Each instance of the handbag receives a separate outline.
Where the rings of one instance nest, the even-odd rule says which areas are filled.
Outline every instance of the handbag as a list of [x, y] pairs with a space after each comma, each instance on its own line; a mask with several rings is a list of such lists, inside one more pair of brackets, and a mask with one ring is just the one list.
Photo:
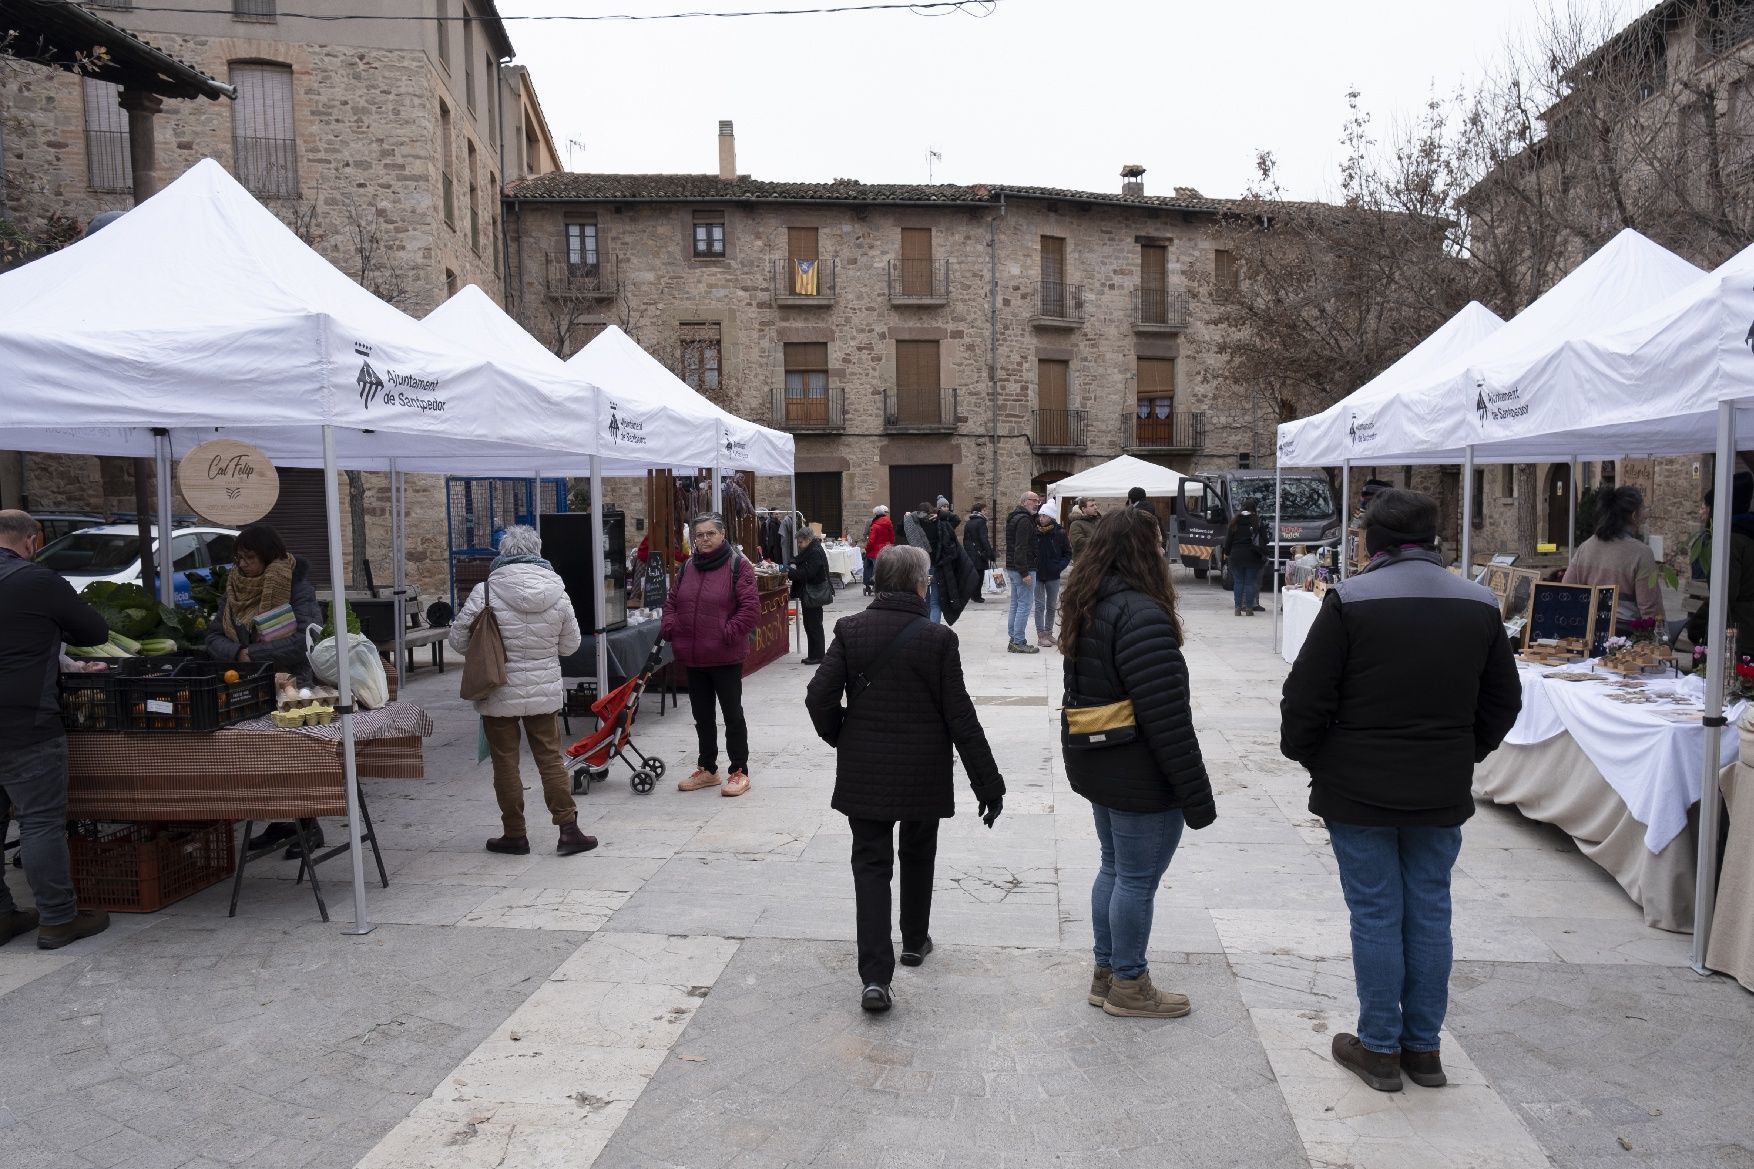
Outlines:
[[1138, 736], [1134, 705], [1130, 698], [1098, 706], [1062, 706], [1062, 747], [1079, 750], [1100, 749], [1134, 742]]
[[497, 618], [491, 607], [490, 581], [483, 581], [484, 601], [470, 628], [471, 639], [465, 655], [459, 692], [463, 699], [473, 701], [484, 699], [495, 689], [506, 684], [506, 652]]
[[925, 617], [916, 617], [893, 637], [891, 641], [866, 669], [848, 679], [846, 686], [846, 700], [844, 705], [837, 705], [832, 713], [829, 734], [823, 736], [830, 746], [836, 746], [846, 719], [859, 695], [869, 689], [872, 683], [895, 654], [920, 629], [931, 624]]
[[835, 592], [832, 582], [826, 579], [819, 582], [809, 582], [804, 585], [802, 601], [805, 606], [820, 608], [828, 606], [834, 601]]

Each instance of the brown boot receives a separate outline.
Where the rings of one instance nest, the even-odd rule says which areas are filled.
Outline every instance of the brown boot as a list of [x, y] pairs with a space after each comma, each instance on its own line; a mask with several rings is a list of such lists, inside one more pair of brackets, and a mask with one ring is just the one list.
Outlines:
[[1090, 1005], [1097, 1007], [1102, 1007], [1106, 1001], [1113, 978], [1112, 969], [1105, 967], [1097, 967], [1094, 972], [1087, 999]]
[[1186, 1016], [1192, 1010], [1187, 996], [1174, 992], [1160, 991], [1152, 984], [1148, 970], [1135, 979], [1113, 977], [1102, 1008], [1107, 1015], [1118, 1017], [1151, 1018], [1165, 1019]]
[[1433, 1088], [1445, 1086], [1448, 1080], [1442, 1066], [1439, 1051], [1417, 1052], [1403, 1049], [1400, 1054], [1400, 1066], [1405, 1075], [1418, 1085]]
[[1332, 1043], [1332, 1054], [1335, 1061], [1356, 1075], [1373, 1089], [1383, 1092], [1398, 1092], [1403, 1090], [1403, 1083], [1398, 1061], [1398, 1053], [1381, 1053], [1365, 1048], [1355, 1034], [1339, 1033], [1334, 1036]]
[[14, 938], [38, 927], [39, 919], [37, 911], [33, 910], [13, 910], [0, 915], [0, 946]]
[[562, 856], [574, 855], [595, 849], [599, 844], [596, 838], [582, 833], [574, 821], [559, 826], [559, 839], [557, 847], [558, 854]]
[[96, 935], [109, 929], [110, 917], [106, 911], [80, 911], [71, 922], [55, 925], [41, 925], [38, 930], [37, 945], [39, 949], [46, 950], [58, 949], [80, 939]]
[[487, 839], [485, 846], [487, 851], [504, 854], [515, 855], [527, 855], [530, 851], [528, 836], [519, 836], [503, 835], [499, 837]]

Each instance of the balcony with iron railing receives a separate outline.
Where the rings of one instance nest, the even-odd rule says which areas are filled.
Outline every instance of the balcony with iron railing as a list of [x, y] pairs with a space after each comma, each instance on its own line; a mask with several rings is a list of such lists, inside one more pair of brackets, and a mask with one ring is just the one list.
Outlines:
[[1036, 327], [1073, 329], [1081, 326], [1085, 319], [1084, 286], [1057, 281], [1039, 281], [1035, 287], [1035, 297], [1031, 322]]
[[1075, 453], [1083, 450], [1086, 445], [1085, 412], [1081, 409], [1038, 409], [1032, 412], [1032, 446], [1037, 453]]
[[772, 302], [777, 307], [817, 307], [832, 306], [836, 297], [836, 261], [831, 258], [814, 260], [796, 259], [775, 260], [772, 269]]
[[548, 253], [547, 258], [547, 289], [550, 296], [583, 299], [613, 299], [618, 293], [615, 260], [610, 256], [599, 256], [595, 262], [573, 262], [567, 256]]
[[238, 182], [253, 194], [263, 198], [295, 198], [299, 195], [296, 141], [290, 138], [242, 136], [234, 136], [235, 171]]
[[932, 306], [946, 304], [949, 298], [950, 264], [949, 259], [901, 259], [888, 262], [888, 296], [892, 304], [903, 305]]
[[844, 397], [843, 388], [838, 384], [831, 383], [826, 385], [792, 386], [781, 385], [774, 388], [772, 400], [771, 427], [791, 433], [838, 433], [845, 430]]
[[885, 389], [885, 411], [884, 430], [889, 433], [950, 433], [955, 431], [958, 424], [956, 388], [911, 388], [891, 385]]
[[1189, 303], [1186, 294], [1159, 288], [1142, 287], [1133, 291], [1133, 318], [1135, 332], [1180, 332], [1187, 328], [1189, 316]]
[[1160, 417], [1154, 410], [1141, 417], [1136, 408], [1126, 417], [1126, 450], [1164, 453], [1190, 453], [1202, 450], [1204, 445], [1205, 417], [1203, 412], [1172, 412]]

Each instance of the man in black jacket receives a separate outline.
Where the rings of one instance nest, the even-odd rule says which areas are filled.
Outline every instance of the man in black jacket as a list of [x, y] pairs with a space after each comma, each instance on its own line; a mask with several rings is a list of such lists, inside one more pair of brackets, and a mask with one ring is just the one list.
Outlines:
[[[877, 598], [864, 612], [839, 620], [826, 658], [807, 688], [806, 705], [818, 734], [836, 750], [836, 778], [831, 807], [847, 816], [853, 833], [852, 868], [857, 904], [858, 965], [865, 1011], [889, 1010], [895, 957], [890, 922], [896, 824], [900, 824], [900, 921], [903, 965], [919, 966], [933, 947], [929, 929], [938, 822], [955, 814], [952, 747], [959, 753], [987, 827], [1000, 815], [1005, 787], [964, 681], [956, 633], [926, 620], [925, 598], [931, 567], [923, 551], [901, 545], [883, 551], [876, 565]], [[843, 692], [848, 696], [844, 721], [840, 715]]]
[[1358, 1033], [1334, 1036], [1333, 1058], [1379, 1091], [1400, 1091], [1403, 1070], [1418, 1084], [1437, 1087], [1445, 1082], [1438, 1050], [1452, 956], [1450, 874], [1461, 845], [1461, 824], [1474, 812], [1471, 783], [1474, 766], [1499, 746], [1521, 710], [1521, 685], [1496, 601], [1489, 591], [1445, 570], [1435, 551], [1438, 504], [1423, 493], [1391, 488], [1379, 492], [1363, 520], [1370, 562], [1365, 571], [1329, 591], [1283, 689], [1281, 751], [1311, 772], [1310, 810], [1326, 822], [1351, 918], [1354, 970], [1360, 1005]]
[[981, 587], [976, 589], [969, 599], [976, 603], [984, 603], [985, 574], [994, 562], [994, 551], [983, 503], [976, 503], [970, 506], [970, 513], [964, 525], [963, 545], [970, 559], [981, 576]]
[[1028, 641], [1029, 626], [1033, 612], [1038, 533], [1035, 517], [1043, 501], [1034, 491], [1023, 493], [1018, 505], [1008, 516], [1006, 531], [1006, 576], [1009, 588], [1008, 651], [1015, 653], [1039, 653], [1039, 649]]
[[16, 809], [20, 827], [22, 865], [38, 909], [20, 910], [0, 877], [0, 944], [37, 927], [39, 949], [55, 949], [108, 928], [106, 912], [77, 913], [67, 840], [68, 754], [59, 701], [60, 649], [63, 642], [79, 646], [100, 644], [109, 636], [106, 623], [57, 573], [31, 560], [41, 543], [39, 524], [24, 511], [0, 511], [0, 676], [0, 835], [5, 835], [7, 802]]

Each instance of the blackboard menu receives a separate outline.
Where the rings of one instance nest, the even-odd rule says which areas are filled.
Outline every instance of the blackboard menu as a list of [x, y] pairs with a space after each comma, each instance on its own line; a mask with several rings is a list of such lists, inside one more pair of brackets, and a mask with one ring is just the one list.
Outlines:
[[1540, 582], [1534, 584], [1525, 634], [1525, 646], [1547, 639], [1574, 639], [1584, 642], [1589, 656], [1600, 656], [1605, 650], [1605, 643], [1613, 634], [1617, 592], [1613, 586], [1577, 585]]

